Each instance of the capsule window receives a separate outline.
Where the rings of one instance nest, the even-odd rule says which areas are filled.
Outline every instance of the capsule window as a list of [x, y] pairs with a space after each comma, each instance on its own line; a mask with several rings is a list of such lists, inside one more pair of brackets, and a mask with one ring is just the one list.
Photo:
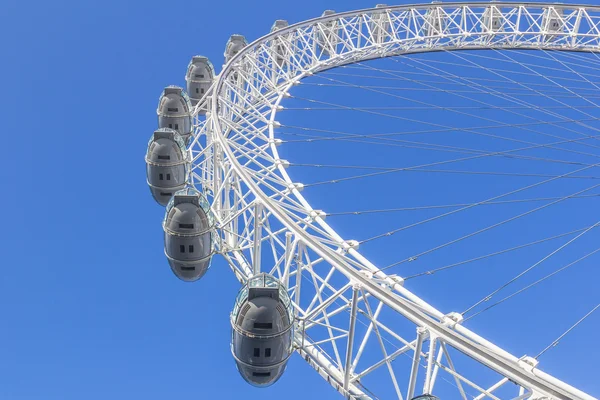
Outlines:
[[182, 266], [181, 269], [183, 271], [195, 271], [196, 267], [190, 267]]
[[266, 323], [258, 322], [254, 322], [254, 328], [257, 329], [272, 329], [272, 323]]
[[198, 95], [199, 92], [199, 88], [196, 88], [195, 90]]
[[265, 351], [265, 357], [271, 357], [271, 348], [266, 348]]
[[185, 245], [180, 245], [180, 251], [181, 253], [185, 253]]
[[204, 78], [204, 74], [195, 74], [195, 77], [198, 78]]
[[176, 107], [174, 108], [168, 108], [168, 111], [171, 112], [178, 112], [178, 108]]
[[163, 175], [161, 172], [159, 175], [159, 180], [163, 180]]
[[260, 357], [260, 348], [254, 348], [254, 352], [253, 353], [254, 357]]
[[254, 377], [269, 377], [271, 376], [271, 372], [253, 372], [252, 375]]
[[194, 247], [193, 245], [189, 245], [188, 248], [189, 253], [193, 253], [194, 251]]
[[201, 89], [200, 90], [202, 94], [205, 92], [205, 89], [203, 88]]
[[172, 196], [172, 193], [170, 192], [160, 192], [160, 195], [163, 196]]
[[172, 129], [172, 124], [169, 124], [169, 128]]
[[168, 172], [166, 175], [166, 180], [172, 180], [170, 179], [171, 177], [171, 176]]
[[194, 228], [194, 224], [187, 224], [179, 223], [179, 228], [188, 229], [192, 229]]
[[156, 157], [160, 160], [170, 160], [170, 156], [168, 155], [159, 155]]

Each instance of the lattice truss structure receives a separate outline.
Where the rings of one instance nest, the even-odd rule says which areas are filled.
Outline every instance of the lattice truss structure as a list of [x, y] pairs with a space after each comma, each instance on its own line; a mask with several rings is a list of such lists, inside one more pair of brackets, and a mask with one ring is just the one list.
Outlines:
[[[193, 184], [212, 201], [220, 233], [218, 248], [241, 283], [259, 271], [272, 273], [287, 286], [296, 311], [295, 346], [298, 353], [345, 398], [360, 399], [377, 398], [376, 386], [387, 380], [400, 400], [422, 393], [436, 393], [445, 384], [444, 393], [455, 393], [449, 398], [588, 399], [594, 398], [543, 372], [532, 357], [512, 355], [461, 325], [462, 315], [439, 311], [405, 288], [401, 276], [387, 275], [359, 253], [357, 242], [340, 237], [325, 221], [326, 212], [313, 209], [301, 194], [303, 185], [292, 180], [286, 171], [287, 161], [279, 158], [277, 147], [282, 141], [275, 136], [278, 109], [289, 90], [303, 78], [334, 67], [382, 57], [439, 50], [480, 49], [543, 49], [573, 51], [600, 51], [600, 8], [574, 5], [507, 3], [436, 3], [412, 6], [382, 7], [330, 15], [297, 24], [274, 32], [250, 44], [226, 65], [208, 93], [197, 106], [195, 136], [189, 150], [193, 159]], [[206, 117], [198, 116], [199, 110], [207, 110]]]

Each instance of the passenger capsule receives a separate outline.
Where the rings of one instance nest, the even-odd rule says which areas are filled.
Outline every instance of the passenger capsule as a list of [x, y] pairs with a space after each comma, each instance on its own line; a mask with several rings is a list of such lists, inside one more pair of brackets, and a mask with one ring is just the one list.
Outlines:
[[[429, 37], [434, 36], [441, 35], [443, 30], [445, 29], [446, 23], [443, 12], [441, 7], [436, 6], [436, 7], [428, 9], [424, 17], [424, 22], [422, 28], [422, 34]], [[434, 1], [433, 4], [437, 4], [441, 2], [438, 1]]]
[[175, 193], [167, 206], [163, 224], [164, 234], [164, 249], [172, 270], [178, 278], [184, 281], [196, 281], [204, 275], [210, 266], [211, 260], [214, 250], [214, 217], [206, 198], [199, 192], [192, 188], [185, 188]]
[[191, 104], [187, 95], [181, 87], [174, 86], [170, 86], [165, 88], [160, 98], [157, 111], [159, 128], [169, 128], [178, 131], [186, 143], [192, 135], [192, 127]]
[[429, 394], [423, 394], [412, 398], [411, 400], [439, 400], [439, 398], [433, 395]]
[[[214, 67], [207, 57], [201, 56], [194, 56], [188, 66], [187, 72], [185, 77], [187, 85], [187, 92], [189, 95], [192, 106], [195, 106], [208, 90], [211, 85], [215, 75]], [[203, 115], [206, 113], [206, 109], [200, 110], [199, 114]]]
[[[332, 20], [323, 23], [319, 23], [316, 37], [317, 51], [329, 56], [334, 55], [336, 51], [336, 47], [339, 41], [339, 28], [337, 20]], [[336, 13], [334, 10], [325, 10], [322, 15], [322, 17], [330, 16]]]
[[147, 174], [147, 181], [154, 199], [160, 204], [164, 206], [168, 203], [174, 193], [179, 190], [184, 188], [189, 168], [189, 161], [184, 141], [177, 131], [167, 128], [162, 128], [155, 131], [148, 144], [147, 152], [145, 157], [147, 166], [146, 170]]
[[501, 28], [502, 24], [502, 16], [500, 11], [494, 6], [491, 6], [486, 8], [483, 14], [482, 23], [482, 27], [486, 30], [490, 32], [496, 32]]
[[285, 28], [289, 26], [289, 24], [287, 20], [276, 20], [273, 25], [271, 29], [271, 32], [277, 31], [277, 30]]
[[231, 351], [236, 361], [238, 370], [244, 379], [253, 386], [264, 387], [273, 384], [280, 378], [284, 371], [288, 360], [292, 353], [294, 317], [291, 302], [286, 290], [277, 279], [270, 275], [262, 273], [249, 279], [245, 286], [239, 292], [231, 315], [232, 333]]
[[[271, 46], [274, 56], [276, 63], [281, 67], [288, 58], [285, 41], [288, 38], [284, 37], [279, 37], [274, 39]], [[271, 29], [271, 33], [284, 28], [290, 25], [286, 20], [276, 20]], [[291, 46], [288, 43], [287, 46]]]
[[242, 35], [234, 34], [230, 38], [227, 43], [224, 55], [225, 59], [225, 63], [227, 63], [244, 48], [247, 44], [245, 37]]
[[[386, 38], [389, 34], [390, 28], [389, 19], [387, 13], [384, 11], [381, 11], [372, 13], [370, 24], [369, 24], [374, 42], [379, 44], [384, 43]], [[388, 6], [385, 4], [377, 4], [375, 8], [384, 8]]]
[[557, 33], [563, 31], [563, 20], [564, 10], [552, 7], [548, 7], [550, 8], [545, 8], [543, 13], [542, 28], [545, 31], [549, 33], [549, 34], [544, 35], [546, 40], [552, 40], [558, 36], [551, 33]]

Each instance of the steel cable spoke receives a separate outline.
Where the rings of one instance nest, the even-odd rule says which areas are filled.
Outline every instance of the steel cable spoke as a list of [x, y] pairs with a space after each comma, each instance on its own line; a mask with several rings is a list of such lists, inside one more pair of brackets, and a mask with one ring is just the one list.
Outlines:
[[591, 252], [568, 264], [558, 269], [538, 280], [507, 296], [501, 299], [481, 310], [475, 313], [464, 319], [464, 321], [471, 319], [493, 308], [518, 295], [543, 282], [555, 275], [573, 266], [595, 254], [600, 251], [600, 247]]
[[[559, 177], [567, 179], [600, 179], [600, 176], [569, 176], [563, 177], [558, 175], [527, 173], [514, 173], [498, 171], [479, 171], [457, 170], [431, 169], [411, 169], [407, 171], [416, 172], [443, 173], [452, 174], [474, 175], [495, 176], [535, 177]], [[388, 171], [394, 171], [398, 168], [368, 166], [338, 165], [308, 164], [298, 164], [294, 163], [289, 166], [323, 168], [336, 169], [350, 169], [365, 170]]]
[[[519, 151], [529, 150], [539, 148], [543, 148], [553, 144], [546, 145], [530, 146], [528, 147], [502, 151], [481, 154], [474, 156], [455, 159], [423, 164], [415, 166], [390, 169], [390, 170], [358, 175], [331, 180], [312, 183], [304, 185], [306, 187], [315, 186], [324, 184], [339, 183], [339, 182], [375, 176], [415, 169], [440, 165], [471, 160], [498, 155], [504, 155], [513, 153]], [[576, 171], [578, 172], [585, 170], [590, 167], [598, 166], [598, 163], [594, 164], [584, 164], [586, 167]], [[555, 177], [560, 178], [570, 175], [571, 174], [564, 174]], [[568, 141], [564, 141], [559, 143], [570, 142]], [[578, 163], [574, 163], [573, 164], [578, 165]]]
[[482, 256], [477, 257], [440, 267], [420, 273], [412, 275], [406, 276], [403, 278], [406, 280], [428, 275], [432, 275], [437, 272], [453, 268], [473, 262], [486, 259], [492, 257], [528, 247], [556, 239], [576, 233], [578, 233], [586, 229], [586, 227], [546, 238], [498, 251], [486, 254]]
[[545, 353], [551, 348], [557, 346], [562, 339], [579, 325], [592, 315], [600, 307], [600, 303], [597, 305], [573, 325], [549, 345], [545, 348], [539, 353], [534, 357], [537, 359]]
[[[380, 112], [376, 109], [367, 109], [342, 105], [294, 96], [294, 98], [303, 100], [308, 102], [315, 103], [326, 104], [342, 110], [353, 111], [359, 111], [384, 117], [397, 118], [411, 122], [419, 122], [426, 125], [441, 126], [430, 122], [418, 121], [411, 118], [403, 117], [396, 115]], [[477, 118], [496, 123], [499, 128], [506, 127], [514, 127], [551, 137], [563, 139], [565, 137], [543, 133], [533, 129], [518, 125], [505, 123], [455, 109], [450, 109], [414, 100], [418, 103], [425, 104], [430, 107], [453, 111], [458, 114], [462, 114], [471, 117]], [[461, 128], [460, 131], [482, 135], [487, 135], [494, 138], [522, 143], [534, 144], [534, 142], [527, 141], [509, 138], [497, 135], [487, 134], [476, 132], [471, 128]], [[394, 97], [406, 99], [403, 97], [372, 89], [368, 89], [362, 86], [349, 84], [349, 86], [384, 94]], [[599, 157], [599, 155], [590, 153], [585, 153], [567, 149], [556, 148], [563, 151], [587, 155], [595, 157]], [[557, 121], [543, 121], [544, 124], [554, 125]], [[585, 135], [583, 133], [567, 128], [565, 129], [581, 135]], [[538, 118], [528, 117], [539, 122], [543, 122]], [[481, 102], [487, 106], [490, 107], [489, 103]], [[571, 119], [562, 122], [574, 122]], [[521, 116], [522, 114], [510, 111]], [[501, 107], [495, 107], [498, 109], [504, 109]], [[589, 146], [600, 148], [600, 146], [593, 146]], [[590, 117], [594, 119], [598, 118]]]
[[[432, 78], [431, 74], [415, 72], [408, 72], [396, 69], [382, 69], [382, 71], [396, 73], [401, 73], [411, 75], [419, 75], [428, 78]], [[428, 63], [435, 64], [441, 64], [455, 66], [460, 65], [461, 67], [472, 68], [477, 68], [477, 66], [457, 64], [452, 62], [430, 59], [428, 59]], [[351, 69], [366, 70], [370, 69], [358, 64], [343, 66], [339, 67], [342, 69]], [[490, 68], [490, 70], [496, 72], [515, 73], [532, 76], [535, 74], [506, 70], [502, 70], [494, 68]], [[495, 79], [476, 77], [474, 80], [485, 82], [501, 83], [503, 81]], [[331, 71], [326, 71], [321, 74], [324, 75], [342, 75], [342, 73]], [[587, 82], [577, 79], [567, 79], [567, 80], [584, 84]], [[538, 84], [535, 86], [554, 87], [554, 85], [544, 84]], [[415, 60], [418, 59], [411, 54], [408, 58]], [[358, 77], [363, 75], [354, 75]], [[347, 76], [349, 74], [343, 74]], [[550, 76], [556, 78], [556, 76]], [[435, 82], [434, 80], [429, 82]]]
[[[566, 106], [574, 111], [578, 112], [590, 118], [596, 118], [588, 113], [584, 112], [565, 103], [556, 99], [555, 97], [551, 97], [546, 95], [545, 94], [534, 89], [530, 89], [539, 94], [550, 100]], [[446, 52], [453, 56], [464, 60], [476, 65], [481, 68], [490, 71], [490, 69], [473, 62], [460, 55], [455, 54], [455, 52]], [[512, 79], [506, 77], [500, 74], [499, 75], [511, 82], [527, 88], [529, 87], [522, 82], [518, 82]], [[597, 127], [596, 129], [584, 124], [580, 124], [584, 127], [598, 131]], [[555, 83], [550, 77], [545, 77], [548, 81]], [[508, 56], [504, 54], [502, 55], [507, 58], [513, 60]], [[537, 73], [532, 75], [541, 76], [539, 73]], [[556, 83], [557, 87], [559, 85]]]
[[[541, 123], [541, 119], [519, 113], [513, 110], [498, 106], [493, 106], [486, 102], [474, 99], [471, 97], [458, 94], [450, 91], [442, 90], [443, 92], [447, 92], [458, 96], [484, 105], [485, 106], [492, 107], [499, 110], [508, 111], [513, 114], [535, 120]], [[529, 106], [532, 109], [543, 112], [549, 115], [558, 116], [565, 119], [562, 115], [548, 112], [546, 108], [539, 107], [521, 100], [517, 101], [512, 99], [510, 95], [508, 99], [516, 103]], [[495, 96], [505, 98], [506, 93], [487, 90], [488, 88], [481, 89], [479, 85], [477, 87], [478, 91]], [[503, 126], [510, 125], [486, 118], [481, 117], [475, 114], [465, 113], [465, 115], [478, 118], [482, 118], [499, 124]], [[544, 133], [537, 130], [518, 127], [520, 129], [525, 129], [535, 133], [553, 137], [560, 137], [558, 136]], [[570, 129], [566, 129], [570, 131], [581, 135], [583, 133]], [[410, 80], [411, 82], [420, 84], [421, 85], [425, 85], [425, 84], [421, 82]], [[561, 104], [564, 108], [572, 108], [566, 105]], [[546, 121], [553, 125], [555, 121]], [[458, 113], [462, 111], [453, 110]], [[427, 87], [433, 87], [430, 85], [426, 85]], [[591, 118], [597, 118], [595, 117], [588, 116]], [[375, 67], [369, 67], [375, 69]], [[466, 79], [462, 79], [464, 80], [469, 81]]]
[[[453, 240], [437, 246], [392, 264], [380, 269], [382, 271], [417, 259], [422, 256], [456, 243], [476, 235], [513, 221], [548, 207], [559, 203], [572, 197], [596, 188], [600, 186], [600, 184], [585, 189], [546, 204], [504, 220]], [[474, 206], [468, 206], [463, 208], [438, 216], [424, 220], [400, 229], [403, 230], [434, 220], [438, 219], [451, 213], [464, 210]], [[394, 234], [400, 230], [395, 230]]]
[[511, 279], [471, 306], [461, 313], [464, 315], [469, 312], [484, 302], [487, 302], [502, 290], [510, 285], [541, 264], [548, 259], [568, 246], [577, 240], [596, 227], [600, 225], [600, 220], [593, 225], [582, 232], [575, 237], [559, 247]]
[[[512, 103], [528, 105], [535, 109], [546, 114], [561, 118], [567, 122], [573, 122], [584, 127], [598, 131], [598, 129], [590, 127], [585, 124], [581, 124], [577, 121], [567, 118], [560, 114], [548, 111], [549, 109], [545, 107], [543, 108], [533, 106], [532, 104], [521, 99], [515, 99], [512, 95], [507, 97], [507, 93], [495, 91], [491, 91], [486, 87], [482, 87], [478, 84], [474, 85], [483, 93], [490, 94], [502, 99], [508, 100]], [[528, 90], [532, 91], [536, 94], [543, 94], [545, 98], [550, 98], [547, 94], [533, 89], [526, 85], [500, 75], [502, 77], [509, 82], [518, 84]], [[443, 71], [414, 59], [408, 59], [411, 61], [425, 67], [432, 68], [438, 73], [443, 72]], [[473, 84], [471, 79], [453, 74], [451, 74], [452, 78], [468, 82], [469, 84]], [[573, 107], [560, 101], [561, 106], [569, 109], [573, 109]], [[584, 134], [572, 129], [567, 129], [570, 131], [580, 135]], [[470, 62], [485, 70], [490, 70], [476, 63]], [[586, 143], [584, 145], [592, 147], [600, 148], [600, 146], [591, 145]], [[590, 117], [590, 120], [597, 120], [597, 117]], [[423, 68], [419, 68], [419, 70], [423, 70]], [[394, 61], [398, 62], [400, 61], [396, 60]]]
[[[420, 122], [413, 119], [380, 112], [341, 105], [328, 102], [324, 102], [317, 100], [295, 97], [295, 98], [317, 103], [321, 103], [330, 105], [334, 105], [342, 109], [352, 111], [358, 111], [370, 114], [405, 120], [411, 122]], [[488, 136], [493, 138], [505, 140], [513, 142], [529, 144], [538, 144], [533, 142], [523, 140], [508, 138], [501, 136], [485, 133], [475, 131], [470, 128], [461, 128], [457, 130], [469, 133], [473, 133], [477, 135]], [[560, 148], [558, 147], [553, 147], [552, 145], [557, 143], [549, 143], [544, 145], [549, 148], [582, 155], [592, 156], [596, 158], [600, 158], [600, 155], [590, 153], [586, 153], [574, 150]], [[440, 126], [442, 125], [430, 122], [423, 122], [422, 123], [436, 126]], [[564, 139], [564, 138], [558, 136], [550, 135], [554, 137]], [[585, 138], [587, 139], [592, 138], [587, 136]], [[600, 147], [600, 146], [590, 146], [593, 147]], [[552, 121], [547, 123], [552, 124]], [[566, 141], [562, 143], [569, 143]]]

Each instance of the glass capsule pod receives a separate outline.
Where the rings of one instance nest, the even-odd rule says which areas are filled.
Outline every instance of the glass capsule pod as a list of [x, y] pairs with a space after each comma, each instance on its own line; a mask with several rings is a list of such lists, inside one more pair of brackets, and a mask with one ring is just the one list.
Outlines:
[[411, 400], [439, 400], [439, 398], [433, 395], [429, 394], [423, 394], [412, 398]]
[[502, 16], [500, 12], [497, 7], [493, 6], [488, 6], [485, 10], [482, 17], [482, 27], [484, 31], [495, 32], [499, 31], [502, 25]]
[[[369, 26], [374, 43], [380, 44], [384, 43], [390, 32], [390, 24], [387, 12], [383, 11], [375, 12], [372, 14], [371, 19]], [[383, 8], [387, 7], [387, 4], [377, 4], [375, 8]]]
[[[328, 56], [333, 56], [336, 52], [336, 48], [339, 41], [339, 30], [340, 28], [337, 20], [332, 20], [323, 23], [319, 23], [315, 28], [316, 34], [316, 47], [317, 54], [321, 53]], [[334, 10], [325, 10], [322, 15], [322, 17], [332, 15], [336, 13]]]
[[159, 204], [163, 206], [167, 205], [174, 193], [184, 188], [189, 171], [190, 163], [188, 155], [183, 138], [175, 130], [167, 128], [162, 128], [155, 131], [149, 141], [145, 158], [146, 164], [147, 182], [154, 198]]
[[285, 369], [287, 362], [293, 351], [294, 317], [292, 305], [286, 289], [276, 278], [265, 273], [261, 273], [249, 279], [239, 292], [231, 315], [232, 333], [231, 350], [237, 365], [238, 370], [243, 378], [253, 386], [265, 387], [273, 384], [281, 377]]
[[[287, 47], [288, 48], [292, 45], [284, 43], [289, 37], [278, 37], [280, 38], [273, 39], [271, 44], [271, 48], [274, 55], [275, 61], [280, 68], [289, 58]], [[290, 25], [287, 20], [276, 20], [271, 29], [271, 33], [284, 28]]]
[[157, 111], [159, 128], [168, 128], [176, 130], [182, 137], [186, 143], [187, 143], [192, 134], [192, 125], [191, 104], [187, 95], [180, 86], [168, 86], [163, 91], [160, 97]]
[[225, 63], [227, 63], [236, 55], [247, 45], [247, 41], [243, 35], [233, 34], [229, 39], [226, 45], [226, 48], [224, 54], [225, 59]]
[[[210, 88], [215, 75], [214, 67], [207, 57], [201, 56], [194, 56], [189, 64], [185, 78], [187, 85], [187, 92], [189, 95], [190, 101], [192, 106], [196, 106], [198, 102]], [[202, 109], [197, 113], [203, 116], [206, 112], [206, 109]]]
[[555, 39], [557, 35], [551, 33], [558, 33], [564, 30], [563, 22], [564, 10], [559, 8], [549, 7], [544, 9], [543, 13], [542, 28], [545, 31], [549, 33], [544, 36], [545, 40], [550, 41]]
[[[226, 64], [245, 47], [247, 46], [246, 38], [242, 35], [234, 34], [228, 40], [224, 54]], [[235, 84], [241, 84], [241, 80], [239, 79], [239, 75], [237, 71], [234, 71], [230, 76], [231, 82]]]
[[209, 268], [214, 251], [215, 235], [215, 220], [209, 204], [203, 194], [193, 188], [185, 188], [175, 193], [167, 205], [163, 223], [164, 235], [164, 251], [172, 270], [177, 277], [184, 281], [190, 282], [200, 279]]
[[[437, 36], [441, 35], [446, 26], [445, 16], [440, 6], [436, 6], [436, 7], [428, 9], [424, 16], [424, 20], [422, 28], [422, 35], [429, 37], [433, 36]], [[435, 1], [431, 4], [439, 4], [439, 1]]]

